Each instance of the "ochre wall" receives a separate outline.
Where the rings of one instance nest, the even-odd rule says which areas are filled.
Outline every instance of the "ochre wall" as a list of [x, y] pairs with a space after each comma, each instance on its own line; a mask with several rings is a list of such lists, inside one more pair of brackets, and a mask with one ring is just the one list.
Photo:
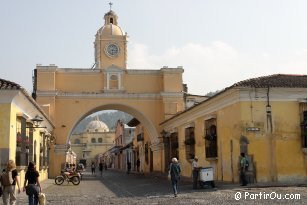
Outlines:
[[[239, 175], [238, 168], [240, 152], [240, 139], [242, 135], [247, 138], [249, 142], [248, 147], [248, 155], [253, 157], [253, 161], [256, 169], [257, 182], [280, 181], [295, 181], [306, 180], [306, 173], [307, 165], [301, 147], [299, 102], [283, 101], [271, 101], [270, 104], [272, 108], [272, 120], [273, 128], [271, 133], [268, 125], [266, 109], [267, 102], [261, 101], [246, 102], [242, 101], [231, 104], [207, 115], [199, 116], [193, 119], [193, 114], [199, 110], [206, 109], [206, 106], [196, 108], [192, 113], [185, 113], [182, 117], [186, 123], [178, 126], [179, 154], [179, 158], [182, 168], [182, 175], [186, 177], [191, 177], [191, 162], [186, 159], [184, 140], [184, 130], [187, 124], [194, 124], [195, 128], [195, 137], [196, 141], [195, 148], [195, 154], [199, 159], [199, 166], [213, 166], [216, 180], [239, 182]], [[204, 125], [205, 119], [211, 115], [216, 116], [217, 122], [218, 156], [216, 159], [206, 159], [205, 154]], [[247, 127], [257, 127], [261, 131], [247, 131]], [[179, 116], [177, 121], [182, 120]]]
[[[16, 137], [17, 133], [16, 129], [17, 121], [17, 116], [23, 111], [22, 108], [18, 107], [14, 104], [0, 104], [0, 148], [9, 148], [9, 159], [14, 160], [15, 162], [16, 156], [16, 141], [17, 141]], [[35, 141], [37, 142], [36, 153], [36, 167], [40, 174], [40, 180], [42, 181], [48, 178], [48, 173], [46, 168], [39, 169], [40, 159], [40, 143], [42, 143], [42, 139], [40, 135], [40, 129], [35, 129], [33, 133], [33, 142]], [[18, 166], [17, 169], [19, 173], [19, 178], [21, 187], [23, 187], [26, 166]], [[0, 155], [1, 159], [1, 167], [4, 168], [6, 167], [7, 159]]]

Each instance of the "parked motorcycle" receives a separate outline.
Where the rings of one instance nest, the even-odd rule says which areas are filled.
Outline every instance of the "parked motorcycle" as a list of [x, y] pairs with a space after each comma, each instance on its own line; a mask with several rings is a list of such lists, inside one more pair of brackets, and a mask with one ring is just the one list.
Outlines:
[[72, 185], [79, 185], [81, 176], [80, 177], [80, 173], [76, 172], [69, 172], [61, 171], [61, 175], [60, 175], [55, 178], [55, 182], [58, 186], [59, 185], [63, 184], [64, 181], [71, 182], [74, 184]]

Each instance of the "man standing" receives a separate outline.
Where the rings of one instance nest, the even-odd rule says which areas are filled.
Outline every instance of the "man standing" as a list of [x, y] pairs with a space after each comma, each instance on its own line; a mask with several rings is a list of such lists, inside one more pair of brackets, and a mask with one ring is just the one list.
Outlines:
[[91, 165], [92, 175], [94, 175], [95, 174], [96, 176], [95, 172], [96, 166], [94, 162], [93, 161]]
[[100, 160], [99, 166], [99, 170], [101, 174], [102, 177], [103, 169], [103, 164]]
[[131, 168], [131, 162], [129, 161], [127, 161], [127, 174], [130, 174]]
[[240, 172], [241, 186], [246, 186], [247, 184], [246, 175], [245, 171], [246, 173], [246, 168], [247, 160], [245, 156], [245, 153], [241, 153], [240, 168]]
[[193, 183], [193, 189], [197, 189], [198, 174], [199, 170], [198, 165], [198, 159], [195, 155], [193, 162], [192, 160], [192, 167]]
[[137, 162], [137, 172], [140, 172], [140, 159], [138, 157]]

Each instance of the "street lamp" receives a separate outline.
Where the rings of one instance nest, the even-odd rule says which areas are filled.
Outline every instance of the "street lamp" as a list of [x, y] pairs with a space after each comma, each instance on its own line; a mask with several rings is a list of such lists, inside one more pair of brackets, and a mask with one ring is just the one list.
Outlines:
[[33, 121], [34, 127], [25, 127], [28, 128], [48, 128], [45, 126], [42, 127], [40, 126], [42, 121], [44, 121], [43, 118], [37, 115], [35, 117], [31, 119], [32, 123]]

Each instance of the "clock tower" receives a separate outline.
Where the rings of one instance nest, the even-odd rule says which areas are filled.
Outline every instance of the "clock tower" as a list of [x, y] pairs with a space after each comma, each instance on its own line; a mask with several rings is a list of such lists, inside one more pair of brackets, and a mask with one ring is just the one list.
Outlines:
[[104, 26], [100, 28], [97, 32], [95, 39], [94, 45], [95, 49], [95, 65], [97, 69], [106, 69], [112, 67], [114, 67], [122, 69], [126, 69], [127, 55], [127, 33], [124, 33], [122, 29], [118, 25], [118, 17], [114, 11], [110, 9], [111, 10], [104, 15], [104, 22], [105, 20]]

